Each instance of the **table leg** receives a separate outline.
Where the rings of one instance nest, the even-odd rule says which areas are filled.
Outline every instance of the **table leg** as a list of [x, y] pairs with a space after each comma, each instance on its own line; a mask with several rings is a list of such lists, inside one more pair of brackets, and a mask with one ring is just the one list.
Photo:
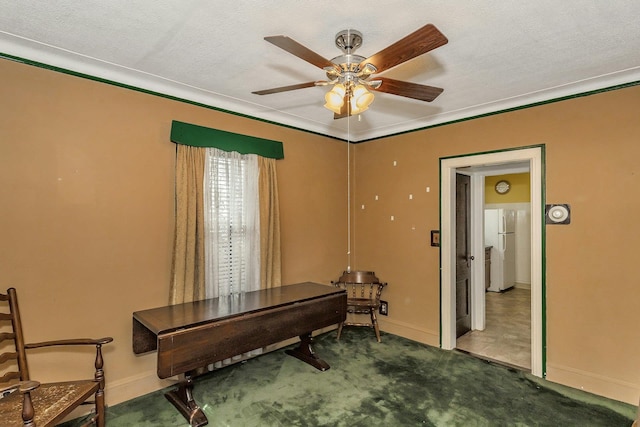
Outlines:
[[193, 395], [193, 386], [192, 373], [188, 371], [185, 375], [185, 380], [181, 382], [175, 390], [165, 393], [165, 396], [189, 422], [192, 427], [200, 427], [208, 424], [208, 420], [204, 413], [194, 400]]
[[285, 351], [285, 353], [295, 357], [313, 366], [322, 371], [328, 370], [330, 366], [316, 355], [312, 347], [313, 339], [310, 332], [300, 336], [301, 341], [298, 347]]

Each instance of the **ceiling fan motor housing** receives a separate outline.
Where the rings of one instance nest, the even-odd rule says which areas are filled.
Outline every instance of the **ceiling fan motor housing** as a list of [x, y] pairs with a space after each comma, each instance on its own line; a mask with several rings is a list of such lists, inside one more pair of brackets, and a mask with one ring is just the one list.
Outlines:
[[341, 75], [348, 74], [357, 74], [359, 70], [358, 67], [361, 62], [367, 58], [358, 55], [350, 54], [344, 54], [331, 59], [332, 63], [338, 66], [339, 72], [334, 68], [326, 68], [328, 79], [334, 79]]
[[354, 54], [355, 50], [362, 45], [362, 35], [359, 31], [350, 29], [351, 30], [343, 30], [336, 34], [335, 42], [337, 47], [345, 53], [330, 60], [339, 68], [324, 68], [327, 72], [327, 77], [333, 82], [339, 83], [345, 85], [348, 89], [358, 84], [365, 84], [366, 79], [375, 71], [375, 67], [368, 63], [365, 71], [361, 70], [359, 66], [366, 58], [360, 55]]

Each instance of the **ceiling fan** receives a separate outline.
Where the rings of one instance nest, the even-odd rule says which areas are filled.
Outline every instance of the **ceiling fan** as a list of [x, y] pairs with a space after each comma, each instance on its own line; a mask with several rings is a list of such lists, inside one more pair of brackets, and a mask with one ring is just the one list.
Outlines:
[[264, 37], [265, 40], [325, 71], [328, 80], [314, 81], [252, 92], [258, 95], [266, 95], [317, 86], [335, 85], [325, 96], [326, 103], [324, 106], [334, 112], [334, 119], [346, 117], [365, 111], [373, 100], [373, 95], [369, 90], [383, 92], [429, 102], [433, 101], [444, 89], [435, 87], [396, 80], [389, 78], [373, 76], [430, 51], [447, 43], [448, 39], [433, 24], [428, 24], [370, 57], [366, 58], [354, 53], [362, 44], [362, 34], [355, 30], [342, 30], [336, 36], [335, 45], [344, 53], [332, 59], [328, 60], [288, 37], [281, 35]]

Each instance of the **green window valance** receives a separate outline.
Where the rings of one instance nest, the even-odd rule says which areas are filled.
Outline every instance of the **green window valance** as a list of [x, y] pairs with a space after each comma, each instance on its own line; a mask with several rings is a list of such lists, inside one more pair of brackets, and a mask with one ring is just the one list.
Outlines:
[[202, 147], [208, 147], [217, 148], [226, 151], [236, 151], [242, 154], [256, 154], [263, 157], [269, 158], [280, 159], [284, 158], [283, 146], [281, 142], [254, 137], [195, 125], [177, 121], [172, 121], [171, 136], [171, 141], [178, 144]]

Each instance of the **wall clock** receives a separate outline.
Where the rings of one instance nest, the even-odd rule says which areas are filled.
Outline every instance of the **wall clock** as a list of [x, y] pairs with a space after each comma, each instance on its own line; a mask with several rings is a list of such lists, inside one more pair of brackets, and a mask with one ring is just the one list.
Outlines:
[[505, 180], [501, 180], [496, 183], [495, 187], [495, 191], [499, 194], [506, 194], [510, 189], [510, 183]]

